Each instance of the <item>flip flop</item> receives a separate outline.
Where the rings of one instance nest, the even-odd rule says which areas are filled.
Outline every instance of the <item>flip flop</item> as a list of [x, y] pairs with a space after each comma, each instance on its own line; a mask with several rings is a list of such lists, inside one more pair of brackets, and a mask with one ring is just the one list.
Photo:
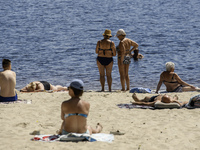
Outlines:
[[34, 130], [34, 131], [28, 134], [32, 135], [40, 135], [40, 131], [38, 130]]
[[123, 133], [118, 130], [116, 131], [110, 131], [110, 134], [117, 135], [124, 135], [126, 133]]

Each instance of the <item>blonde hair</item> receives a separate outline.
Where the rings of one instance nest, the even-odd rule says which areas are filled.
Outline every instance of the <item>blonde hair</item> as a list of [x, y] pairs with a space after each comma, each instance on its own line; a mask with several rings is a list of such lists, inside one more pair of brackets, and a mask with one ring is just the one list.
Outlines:
[[166, 66], [166, 71], [172, 71], [170, 70], [175, 68], [175, 64], [172, 62], [168, 62], [164, 65]]
[[27, 90], [30, 91], [35, 91], [36, 89], [36, 83], [32, 82], [27, 85]]

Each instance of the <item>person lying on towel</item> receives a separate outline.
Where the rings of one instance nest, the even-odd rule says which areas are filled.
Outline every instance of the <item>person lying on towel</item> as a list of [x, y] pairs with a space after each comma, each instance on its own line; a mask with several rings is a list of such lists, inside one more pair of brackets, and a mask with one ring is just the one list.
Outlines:
[[136, 93], [133, 93], [132, 98], [133, 98], [135, 102], [131, 102], [132, 104], [137, 105], [151, 106], [154, 107], [154, 104], [159, 101], [165, 103], [177, 103], [181, 106], [182, 106], [186, 104], [188, 103], [186, 102], [181, 103], [178, 101], [178, 97], [176, 94], [174, 97], [170, 97], [170, 96], [166, 94], [162, 95], [158, 95], [154, 96], [151, 97], [147, 96], [142, 99], [139, 99], [136, 95]]
[[15, 72], [11, 70], [11, 61], [8, 59], [3, 59], [2, 64], [2, 68], [3, 66], [4, 71], [0, 72], [0, 102], [5, 102], [16, 101], [18, 99], [17, 94], [15, 90], [16, 82], [16, 74]]
[[87, 125], [87, 118], [89, 113], [90, 105], [89, 103], [85, 101], [80, 98], [82, 96], [83, 92], [84, 83], [81, 81], [83, 80], [75, 79], [70, 84], [68, 88], [69, 92], [68, 93], [71, 98], [68, 100], [64, 101], [61, 105], [61, 118], [63, 121], [61, 127], [61, 128], [58, 132], [58, 134], [67, 135], [65, 134], [72, 133], [84, 133], [92, 135], [90, 134], [94, 133], [100, 133], [102, 129], [102, 125], [98, 123], [96, 127], [97, 128], [91, 128], [93, 127]]
[[57, 85], [55, 86], [46, 81], [34, 81], [30, 83], [21, 89], [20, 92], [42, 92], [46, 90], [59, 91], [67, 91], [67, 87], [64, 87], [60, 85]]

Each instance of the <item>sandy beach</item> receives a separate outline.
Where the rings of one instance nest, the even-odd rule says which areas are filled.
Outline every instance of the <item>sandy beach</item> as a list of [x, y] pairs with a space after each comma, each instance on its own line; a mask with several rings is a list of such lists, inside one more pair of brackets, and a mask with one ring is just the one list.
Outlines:
[[[95, 127], [99, 121], [103, 126], [103, 130], [102, 133], [110, 134], [110, 131], [116, 131], [118, 130], [125, 133], [125, 135], [115, 135], [113, 143], [101, 142], [81, 142], [77, 143], [69, 142], [50, 142], [30, 141], [33, 136], [29, 134], [35, 130], [39, 130], [41, 134], [56, 134], [56, 132], [60, 127], [62, 121], [60, 117], [60, 106], [63, 101], [70, 98], [67, 92], [59, 92], [49, 93], [45, 92], [35, 93], [22, 93], [18, 92], [19, 99], [32, 100], [32, 104], [22, 103], [0, 104], [0, 122], [1, 124], [0, 129], [1, 133], [0, 140], [1, 140], [0, 149], [17, 150], [32, 149], [30, 150], [41, 149], [59, 149], [94, 150], [106, 149], [105, 150], [111, 149], [114, 150], [127, 150], [131, 149], [138, 150], [159, 150], [164, 149], [177, 150], [196, 150], [200, 149], [200, 128], [199, 115], [200, 109], [158, 109], [154, 110], [148, 109], [131, 109], [119, 108], [115, 105], [122, 103], [130, 103], [132, 100], [132, 93], [117, 91], [111, 93], [109, 92], [104, 92], [86, 91], [81, 98], [91, 103], [90, 113], [88, 117], [88, 125]], [[178, 95], [180, 101], [189, 101], [190, 97], [199, 94], [199, 92], [186, 92], [184, 93], [168, 93], [171, 95]], [[155, 94], [143, 94], [137, 93], [138, 97], [142, 98], [147, 95], [157, 95]]]

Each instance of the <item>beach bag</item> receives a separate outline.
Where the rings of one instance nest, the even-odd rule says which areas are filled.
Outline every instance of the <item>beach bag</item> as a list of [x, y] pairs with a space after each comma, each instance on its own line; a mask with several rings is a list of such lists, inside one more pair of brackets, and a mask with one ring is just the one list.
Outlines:
[[188, 103], [186, 107], [191, 108], [200, 108], [200, 94], [192, 97], [191, 97], [189, 102]]
[[124, 56], [123, 64], [130, 64], [131, 60], [131, 56], [127, 55], [128, 56]]
[[147, 88], [139, 87], [135, 87], [137, 88], [132, 88], [130, 91], [130, 93], [151, 93], [151, 89]]

